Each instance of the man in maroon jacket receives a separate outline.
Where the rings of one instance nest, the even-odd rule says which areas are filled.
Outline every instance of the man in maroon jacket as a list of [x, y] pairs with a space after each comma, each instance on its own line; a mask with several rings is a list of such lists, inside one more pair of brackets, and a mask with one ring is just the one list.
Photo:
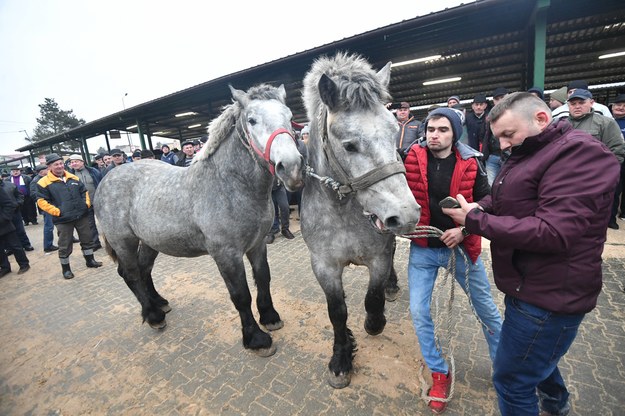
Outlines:
[[511, 155], [502, 168], [491, 194], [477, 203], [468, 203], [461, 195], [457, 196], [462, 208], [443, 210], [457, 222], [465, 225], [468, 232], [486, 237], [490, 242], [495, 284], [505, 295], [505, 316], [494, 366], [493, 380], [498, 396], [500, 412], [504, 415], [537, 415], [541, 409], [543, 415], [566, 415], [569, 411], [569, 393], [558, 369], [558, 361], [568, 350], [585, 315], [594, 308], [602, 285], [601, 256], [605, 240], [615, 183], [619, 175], [619, 164], [613, 153], [599, 141], [583, 131], [574, 130], [568, 120], [552, 121], [551, 111], [543, 101], [528, 93], [516, 93], [508, 95], [490, 111], [492, 133], [499, 138], [501, 149], [510, 151]]

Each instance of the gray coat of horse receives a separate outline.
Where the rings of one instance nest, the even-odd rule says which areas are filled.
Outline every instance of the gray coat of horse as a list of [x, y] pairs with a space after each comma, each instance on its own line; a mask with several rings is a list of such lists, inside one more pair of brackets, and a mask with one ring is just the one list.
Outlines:
[[109, 253], [118, 263], [118, 271], [141, 304], [143, 318], [153, 327], [162, 328], [166, 325], [165, 314], [171, 309], [168, 302], [157, 293], [150, 273], [159, 252], [178, 257], [192, 257], [209, 254], [214, 258], [241, 319], [244, 347], [264, 356], [275, 353], [270, 335], [260, 329], [251, 311], [251, 296], [246, 279], [243, 257], [245, 253], [251, 265], [258, 292], [257, 301], [261, 324], [270, 329], [279, 329], [283, 324], [274, 308], [270, 292], [270, 274], [264, 237], [271, 226], [274, 212], [270, 196], [273, 172], [291, 191], [302, 186], [302, 157], [298, 151], [291, 132], [291, 112], [285, 104], [285, 88], [259, 84], [245, 92], [231, 88], [234, 100], [209, 127], [209, 140], [188, 168], [173, 166], [162, 161], [144, 160], [122, 165], [107, 174], [97, 189], [95, 200], [95, 212]]
[[[313, 174], [306, 177], [302, 200], [301, 224], [302, 234], [311, 253], [312, 269], [326, 296], [329, 316], [334, 329], [333, 355], [329, 364], [329, 383], [336, 388], [346, 387], [350, 381], [353, 355], [356, 345], [351, 331], [347, 326], [347, 310], [342, 282], [343, 269], [351, 263], [368, 267], [370, 276], [365, 302], [366, 313], [365, 328], [368, 333], [374, 335], [381, 333], [385, 325], [384, 306], [385, 302], [384, 289], [391, 268], [394, 234], [403, 234], [413, 231], [420, 217], [420, 208], [408, 187], [403, 166], [396, 152], [394, 140], [398, 129], [397, 122], [383, 104], [391, 101], [387, 90], [390, 79], [390, 63], [377, 73], [359, 56], [340, 53], [332, 58], [322, 57], [316, 61], [304, 79], [303, 97], [311, 127], [308, 145], [308, 161], [318, 179]], [[325, 183], [335, 184], [334, 188], [326, 187]]]

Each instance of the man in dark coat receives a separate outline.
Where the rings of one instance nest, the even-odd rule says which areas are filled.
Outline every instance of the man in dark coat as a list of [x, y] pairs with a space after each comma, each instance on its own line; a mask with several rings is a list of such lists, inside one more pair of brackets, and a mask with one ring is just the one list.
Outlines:
[[[0, 278], [11, 272], [11, 266], [6, 253], [7, 250], [12, 252], [20, 268], [17, 274], [22, 274], [30, 269], [29, 262], [24, 250], [16, 233], [13, 218], [14, 214], [18, 208], [16, 201], [8, 195], [4, 189], [0, 189]], [[7, 185], [0, 180], [0, 187], [3, 188]]]
[[494, 279], [498, 289], [505, 293], [505, 315], [499, 344], [493, 367], [493, 383], [497, 392], [502, 415], [539, 415], [539, 410], [554, 415], [566, 415], [570, 409], [569, 394], [557, 365], [573, 342], [585, 314], [594, 309], [602, 287], [602, 255], [614, 192], [614, 186], [620, 174], [620, 166], [614, 154], [602, 143], [587, 133], [573, 128], [569, 120], [563, 119], [553, 122], [550, 109], [543, 101], [529, 93], [520, 92], [508, 95], [490, 111], [492, 133], [499, 138], [501, 149], [510, 153], [489, 196], [476, 203], [469, 203], [459, 194], [460, 209], [444, 209], [457, 223], [465, 225], [467, 232], [489, 238]]

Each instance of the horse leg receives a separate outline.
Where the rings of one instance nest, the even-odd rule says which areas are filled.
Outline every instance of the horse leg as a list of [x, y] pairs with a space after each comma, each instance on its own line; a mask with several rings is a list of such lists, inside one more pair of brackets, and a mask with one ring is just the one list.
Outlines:
[[263, 243], [249, 251], [246, 255], [252, 267], [253, 275], [257, 288], [257, 297], [256, 301], [258, 310], [260, 315], [259, 321], [266, 329], [271, 331], [281, 329], [284, 325], [278, 313], [274, 307], [271, 295], [270, 288], [271, 275], [267, 259], [267, 245]]
[[320, 261], [313, 261], [313, 271], [326, 296], [327, 306], [329, 317], [333, 327], [334, 335], [333, 354], [328, 366], [329, 371], [328, 376], [328, 382], [334, 388], [342, 388], [347, 387], [350, 383], [353, 357], [356, 350], [356, 343], [352, 332], [347, 326], [347, 320], [348, 314], [342, 282], [342, 276], [343, 268], [328, 264], [324, 264]]
[[152, 271], [155, 260], [159, 253], [159, 252], [142, 243], [139, 245], [138, 256], [138, 261], [141, 274], [141, 279], [145, 281], [148, 293], [152, 302], [160, 307], [165, 313], [169, 313], [172, 309], [169, 304], [169, 302], [158, 293], [155, 288], [152, 277]]
[[377, 335], [382, 332], [386, 324], [386, 319], [384, 314], [385, 298], [385, 285], [388, 280], [389, 272], [391, 267], [390, 260], [387, 256], [375, 259], [369, 266], [369, 270], [370, 276], [368, 289], [365, 298], [365, 309], [367, 314], [364, 325], [366, 332], [371, 335]]
[[276, 348], [272, 343], [272, 339], [269, 334], [261, 330], [252, 313], [251, 306], [251, 296], [246, 278], [245, 269], [242, 258], [233, 253], [224, 253], [218, 255], [214, 255], [213, 257], [223, 278], [229, 292], [231, 300], [239, 313], [242, 327], [243, 343], [244, 348], [248, 349], [260, 356], [267, 357], [272, 355], [276, 352]]
[[394, 258], [396, 250], [396, 237], [394, 237], [393, 242], [391, 258], [391, 267], [389, 276], [385, 286], [385, 293], [386, 301], [392, 302], [396, 300], [399, 296], [400, 289], [398, 285], [398, 279], [397, 274], [394, 268]]
[[117, 247], [115, 250], [117, 257], [118, 265], [117, 272], [122, 277], [127, 285], [135, 295], [142, 307], [142, 314], [143, 322], [147, 321], [152, 328], [158, 329], [162, 329], [166, 326], [165, 313], [158, 304], [154, 303], [150, 290], [146, 281], [143, 277], [139, 267], [138, 254], [139, 240], [124, 241], [121, 247]]

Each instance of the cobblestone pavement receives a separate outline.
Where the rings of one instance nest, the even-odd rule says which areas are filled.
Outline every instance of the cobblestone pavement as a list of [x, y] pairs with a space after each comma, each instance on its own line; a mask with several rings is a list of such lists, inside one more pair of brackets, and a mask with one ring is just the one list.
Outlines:
[[[116, 272], [112, 262], [101, 249], [95, 256], [105, 264], [99, 269], [86, 269], [77, 247], [71, 258], [76, 279], [63, 281], [56, 253], [44, 255], [41, 248], [42, 225], [26, 227], [36, 251], [28, 253], [33, 269], [24, 275], [10, 274], [0, 280], [0, 302], [2, 306], [0, 353], [0, 415], [337, 415], [400, 415], [431, 414], [427, 406], [419, 397], [420, 385], [421, 358], [410, 320], [406, 286], [407, 240], [399, 242], [396, 259], [402, 290], [399, 300], [387, 304], [387, 327], [379, 337], [367, 336], [363, 328], [366, 269], [357, 266], [346, 269], [344, 281], [349, 311], [349, 323], [359, 344], [351, 386], [341, 390], [332, 389], [326, 382], [326, 370], [332, 347], [332, 329], [327, 316], [324, 296], [311, 271], [308, 252], [296, 226], [294, 241], [279, 237], [269, 247], [273, 300], [285, 323], [284, 328], [271, 334], [278, 349], [273, 357], [261, 358], [245, 351], [241, 344], [239, 319], [211, 257], [182, 259], [159, 255], [154, 271], [155, 285], [173, 306], [166, 330], [156, 331], [141, 322], [139, 304]], [[624, 231], [610, 232], [604, 271], [604, 286], [597, 309], [586, 317], [577, 339], [560, 366], [573, 396], [571, 415], [625, 415], [625, 293], [621, 290], [625, 275]], [[490, 364], [484, 339], [464, 295], [457, 291], [453, 312], [452, 344], [455, 358], [455, 392], [446, 415], [497, 415], [496, 396], [490, 380]], [[501, 307], [503, 296], [493, 287], [496, 303]], [[490, 259], [486, 248], [483, 256], [489, 270]]]

